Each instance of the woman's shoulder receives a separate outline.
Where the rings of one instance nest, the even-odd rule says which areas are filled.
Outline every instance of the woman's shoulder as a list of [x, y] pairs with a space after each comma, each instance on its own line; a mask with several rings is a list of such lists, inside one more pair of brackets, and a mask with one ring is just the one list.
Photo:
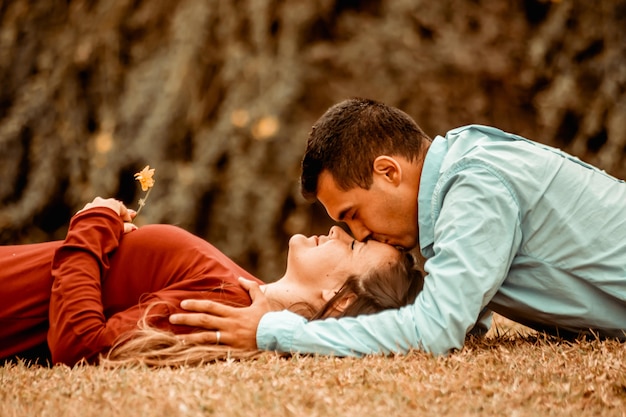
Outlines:
[[212, 253], [215, 249], [209, 242], [178, 226], [167, 224], [150, 224], [141, 226], [137, 229], [124, 235], [122, 241], [122, 245], [135, 247], [142, 247], [148, 251], [150, 247], [154, 250], [181, 251], [196, 249], [203, 251], [209, 250]]
[[139, 227], [136, 231], [141, 231], [145, 233], [156, 233], [175, 234], [179, 234], [184, 235], [188, 234], [192, 235], [192, 233], [182, 228], [182, 227], [170, 224], [162, 224], [150, 224], [144, 225]]
[[217, 270], [223, 270], [235, 275], [260, 281], [208, 241], [178, 226], [166, 224], [151, 224], [140, 227], [136, 230], [124, 235], [121, 246], [122, 251], [126, 253], [143, 253], [144, 258], [149, 257], [164, 260], [174, 260], [188, 266], [193, 264], [199, 268], [209, 268], [215, 276]]
[[134, 235], [140, 235], [144, 237], [159, 238], [188, 239], [195, 240], [200, 238], [192, 233], [178, 226], [169, 224], [150, 224], [141, 226], [136, 230], [128, 234], [129, 236]]

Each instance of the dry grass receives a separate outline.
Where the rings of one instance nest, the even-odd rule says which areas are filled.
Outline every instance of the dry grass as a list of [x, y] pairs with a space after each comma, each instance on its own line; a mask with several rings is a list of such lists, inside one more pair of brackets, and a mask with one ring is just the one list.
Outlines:
[[378, 416], [413, 415], [458, 416], [626, 416], [626, 344], [609, 341], [588, 341], [569, 343], [547, 339], [500, 320], [497, 333], [482, 341], [470, 341], [465, 349], [445, 357], [435, 357], [417, 352], [398, 357], [330, 358], [296, 356], [285, 360], [269, 353], [254, 361], [224, 362], [193, 368], [163, 369], [106, 369], [99, 367], [79, 367], [29, 368], [23, 365], [0, 367], [0, 415], [4, 417], [17, 416], [195, 416], [208, 415], [231, 416], [269, 415], [292, 416]]

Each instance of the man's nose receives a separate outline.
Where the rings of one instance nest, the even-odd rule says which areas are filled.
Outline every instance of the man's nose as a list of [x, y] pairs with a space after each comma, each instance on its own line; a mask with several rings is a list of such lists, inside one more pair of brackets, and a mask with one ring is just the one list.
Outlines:
[[348, 225], [353, 235], [357, 240], [361, 241], [365, 241], [369, 239], [371, 235], [371, 231], [364, 226], [360, 223], [353, 223]]

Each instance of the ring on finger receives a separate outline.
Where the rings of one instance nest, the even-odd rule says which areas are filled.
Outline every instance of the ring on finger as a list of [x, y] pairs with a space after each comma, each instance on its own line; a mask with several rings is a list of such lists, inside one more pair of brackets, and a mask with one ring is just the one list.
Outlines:
[[216, 344], [219, 345], [220, 343], [221, 335], [220, 331], [216, 331]]

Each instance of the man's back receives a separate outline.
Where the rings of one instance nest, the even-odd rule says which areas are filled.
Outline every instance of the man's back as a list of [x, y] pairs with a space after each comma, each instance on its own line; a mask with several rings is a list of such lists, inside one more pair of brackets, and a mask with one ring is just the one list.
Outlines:
[[[510, 261], [510, 270], [488, 306], [493, 310], [515, 320], [537, 328], [558, 324], [561, 331], [576, 331], [587, 328], [603, 329], [608, 336], [624, 336], [622, 328], [626, 322], [626, 184], [587, 164], [558, 150], [484, 126], [469, 126], [451, 131], [446, 136], [447, 152], [441, 163], [440, 175], [434, 190], [434, 212], [439, 212], [447, 202], [452, 204], [459, 199], [454, 184], [473, 181], [478, 190], [476, 198], [491, 199], [489, 193], [508, 193], [507, 208], [497, 208], [519, 218], [510, 221], [511, 234], [518, 233], [514, 255]], [[490, 190], [485, 175], [494, 177], [499, 189]], [[492, 200], [495, 205], [502, 204], [494, 195]], [[486, 239], [490, 239], [489, 232], [483, 229]], [[488, 200], [484, 210], [490, 211]], [[494, 237], [497, 243], [501, 237]]]

